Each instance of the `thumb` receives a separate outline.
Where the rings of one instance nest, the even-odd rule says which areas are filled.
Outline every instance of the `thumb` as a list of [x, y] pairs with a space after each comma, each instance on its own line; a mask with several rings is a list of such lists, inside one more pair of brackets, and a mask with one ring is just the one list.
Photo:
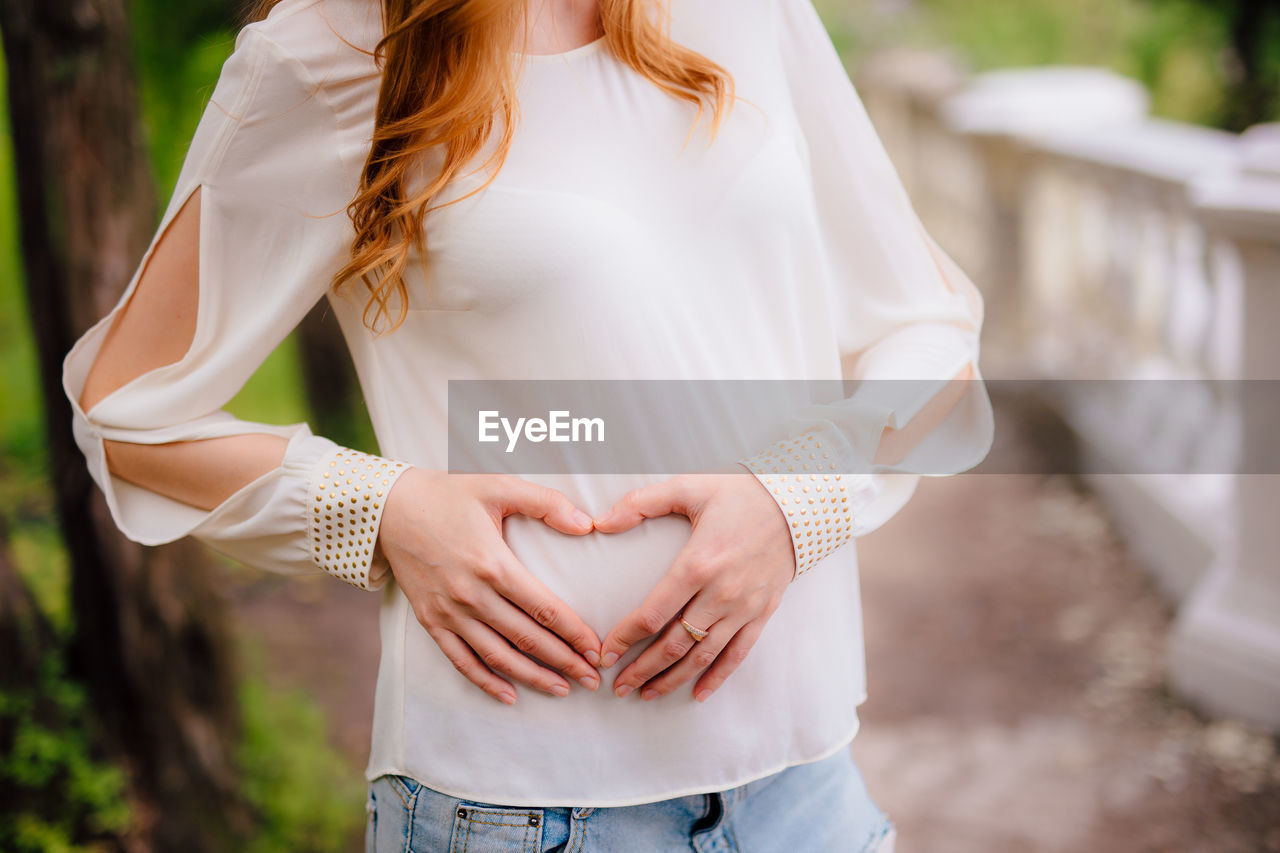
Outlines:
[[590, 532], [593, 526], [591, 516], [577, 507], [561, 491], [513, 477], [502, 483], [502, 501], [505, 515], [514, 513], [541, 520], [549, 526], [562, 533], [580, 535]]
[[679, 477], [633, 490], [625, 495], [608, 511], [594, 519], [595, 529], [608, 533], [623, 532], [635, 527], [647, 518], [654, 518], [674, 513], [686, 514], [690, 498], [688, 485]]

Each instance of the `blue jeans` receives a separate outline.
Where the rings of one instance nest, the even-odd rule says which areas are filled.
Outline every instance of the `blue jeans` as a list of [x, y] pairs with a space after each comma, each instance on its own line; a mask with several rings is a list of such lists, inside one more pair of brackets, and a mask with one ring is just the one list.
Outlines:
[[513, 808], [458, 799], [434, 791], [411, 779], [393, 775], [380, 776], [370, 785], [366, 847], [367, 853], [553, 853], [591, 853], [597, 851], [728, 853], [755, 851], [846, 851], [850, 853], [892, 853], [895, 833], [893, 824], [870, 798], [861, 775], [846, 748], [828, 759], [797, 766], [733, 789], [626, 807], [592, 808], [583, 807]]

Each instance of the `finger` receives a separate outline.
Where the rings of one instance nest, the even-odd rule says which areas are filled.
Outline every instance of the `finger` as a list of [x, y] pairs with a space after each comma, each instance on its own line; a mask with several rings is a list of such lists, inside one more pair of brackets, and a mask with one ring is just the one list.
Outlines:
[[601, 648], [601, 666], [608, 669], [634, 644], [663, 630], [677, 613], [681, 611], [698, 590], [696, 586], [683, 568], [683, 559], [678, 555], [675, 564], [651, 591], [642, 604], [622, 621], [606, 638]]
[[661, 672], [672, 666], [685, 657], [695, 643], [691, 635], [677, 622], [666, 629], [630, 664], [619, 674], [614, 683], [614, 692], [619, 698], [623, 698]]
[[488, 669], [510, 676], [515, 680], [552, 695], [563, 697], [568, 695], [570, 688], [569, 682], [559, 674], [538, 664], [515, 649], [495, 630], [479, 620], [469, 619], [455, 631], [470, 647]]
[[732, 640], [744, 623], [722, 619], [715, 623], [707, 637], [693, 644], [687, 653], [672, 665], [640, 684], [639, 689], [642, 700], [649, 701], [671, 693], [711, 666]]
[[580, 535], [592, 531], [592, 517], [577, 507], [561, 491], [516, 477], [502, 477], [498, 483], [499, 492], [496, 497], [504, 516], [515, 513], [540, 520], [559, 532]]
[[687, 513], [694, 498], [692, 484], [685, 477], [676, 477], [630, 491], [607, 511], [594, 519], [595, 529], [608, 533], [616, 533], [631, 529], [647, 518], [655, 518], [674, 513]]
[[576, 680], [586, 688], [594, 691], [599, 685], [600, 677], [594, 666], [577, 653], [559, 637], [539, 624], [531, 616], [494, 592], [492, 602], [487, 602], [481, 619], [505, 638], [511, 645], [524, 654], [534, 658]]
[[470, 647], [459, 637], [451, 631], [438, 629], [428, 631], [441, 650], [453, 664], [456, 670], [491, 696], [509, 705], [516, 703], [516, 693], [514, 687], [488, 669]]
[[726, 681], [729, 676], [745, 661], [750, 651], [760, 636], [768, 617], [762, 616], [746, 623], [726, 646], [712, 665], [695, 684], [694, 693], [696, 701], [703, 702]]
[[582, 666], [571, 664], [575, 679], [594, 673], [594, 668], [601, 660], [601, 642], [595, 632], [562, 600], [526, 569], [503, 542], [506, 570], [500, 578], [495, 579], [493, 589], [526, 613], [537, 623], [561, 638], [583, 657]]

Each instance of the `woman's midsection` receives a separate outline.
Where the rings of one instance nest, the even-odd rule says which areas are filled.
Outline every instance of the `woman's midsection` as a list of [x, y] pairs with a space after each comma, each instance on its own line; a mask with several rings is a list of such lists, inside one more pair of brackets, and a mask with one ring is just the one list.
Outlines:
[[[691, 524], [683, 514], [646, 519], [629, 531], [608, 534], [595, 531], [582, 536], [560, 533], [542, 521], [514, 514], [504, 522], [504, 536], [517, 560], [592, 627], [601, 639], [627, 615], [638, 607], [671, 566], [690, 537]], [[603, 513], [627, 492], [625, 488], [611, 495], [604, 483], [596, 482], [591, 497], [569, 486], [562, 489], [576, 505], [592, 515]], [[623, 480], [635, 478], [590, 478], [598, 480]]]

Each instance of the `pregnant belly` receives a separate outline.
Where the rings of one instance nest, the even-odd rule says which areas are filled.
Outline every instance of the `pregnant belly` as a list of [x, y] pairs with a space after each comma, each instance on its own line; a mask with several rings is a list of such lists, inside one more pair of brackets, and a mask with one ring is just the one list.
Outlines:
[[505, 522], [505, 537], [514, 554], [531, 573], [545, 584], [594, 629], [601, 638], [642, 602], [667, 571], [690, 537], [691, 525], [685, 516], [674, 515], [646, 520], [628, 532], [609, 534], [597, 532], [576, 536], [559, 533], [541, 521], [513, 515]]

